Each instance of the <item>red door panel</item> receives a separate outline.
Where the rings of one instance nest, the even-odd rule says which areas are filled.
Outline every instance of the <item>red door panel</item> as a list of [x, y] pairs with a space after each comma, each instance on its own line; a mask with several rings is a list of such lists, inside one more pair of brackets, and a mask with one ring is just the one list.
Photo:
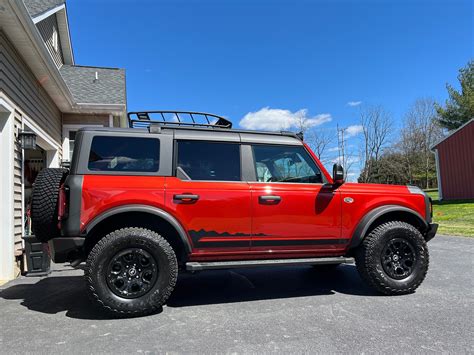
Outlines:
[[341, 238], [341, 200], [340, 193], [326, 185], [316, 184], [290, 183], [250, 183], [252, 198], [252, 208], [253, 212], [252, 229], [253, 236], [251, 246], [251, 251], [265, 251], [269, 252], [282, 251], [305, 251], [312, 250], [316, 252], [328, 253], [343, 250], [349, 241]]
[[167, 208], [181, 223], [187, 231], [193, 243], [193, 253], [214, 253], [248, 251], [250, 247], [251, 231], [251, 206], [249, 185], [245, 182], [195, 181], [181, 180], [175, 177], [166, 177], [165, 203]]

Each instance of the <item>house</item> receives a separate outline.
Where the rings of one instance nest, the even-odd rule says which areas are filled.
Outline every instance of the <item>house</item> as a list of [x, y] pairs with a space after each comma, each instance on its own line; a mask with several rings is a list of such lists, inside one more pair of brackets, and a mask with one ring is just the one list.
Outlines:
[[446, 137], [431, 147], [435, 154], [436, 161], [439, 195], [440, 200], [465, 199], [474, 199], [474, 184], [471, 177], [474, 173], [474, 118], [452, 132]]
[[[39, 171], [46, 167], [57, 167], [70, 160], [74, 144], [75, 132], [82, 126], [126, 126], [126, 104], [125, 73], [123, 69], [75, 65], [68, 22], [67, 7], [64, 0], [0, 0], [0, 157], [1, 161], [0, 180], [0, 280], [13, 279], [18, 273], [18, 266], [23, 254], [22, 237], [31, 233], [27, 211], [34, 180]], [[36, 139], [36, 149], [22, 147], [20, 141], [27, 136]]]

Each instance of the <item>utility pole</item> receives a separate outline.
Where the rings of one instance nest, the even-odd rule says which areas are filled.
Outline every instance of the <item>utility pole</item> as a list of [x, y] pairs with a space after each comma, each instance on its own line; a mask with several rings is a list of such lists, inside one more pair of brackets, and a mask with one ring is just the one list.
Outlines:
[[338, 126], [337, 124], [338, 147], [339, 163], [344, 166], [345, 164], [346, 159], [345, 154], [345, 141], [344, 136], [345, 130], [348, 128], [339, 128], [339, 124]]

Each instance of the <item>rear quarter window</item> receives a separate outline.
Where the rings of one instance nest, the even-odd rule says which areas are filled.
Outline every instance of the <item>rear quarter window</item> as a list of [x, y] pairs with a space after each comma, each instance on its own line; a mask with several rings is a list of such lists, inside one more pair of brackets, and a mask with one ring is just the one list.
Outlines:
[[122, 172], [157, 172], [159, 169], [160, 145], [159, 139], [155, 138], [129, 137], [95, 136], [92, 140], [88, 163], [88, 170], [93, 171]]

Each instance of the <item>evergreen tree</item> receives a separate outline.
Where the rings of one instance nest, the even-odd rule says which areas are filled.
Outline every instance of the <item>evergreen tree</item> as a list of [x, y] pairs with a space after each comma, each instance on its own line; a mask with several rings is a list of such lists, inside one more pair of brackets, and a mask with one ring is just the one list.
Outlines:
[[438, 115], [438, 120], [441, 126], [450, 130], [456, 129], [474, 117], [474, 60], [470, 60], [467, 66], [461, 69], [458, 78], [462, 90], [458, 91], [448, 84], [447, 87], [449, 98], [446, 102], [446, 107], [436, 106], [436, 108]]

